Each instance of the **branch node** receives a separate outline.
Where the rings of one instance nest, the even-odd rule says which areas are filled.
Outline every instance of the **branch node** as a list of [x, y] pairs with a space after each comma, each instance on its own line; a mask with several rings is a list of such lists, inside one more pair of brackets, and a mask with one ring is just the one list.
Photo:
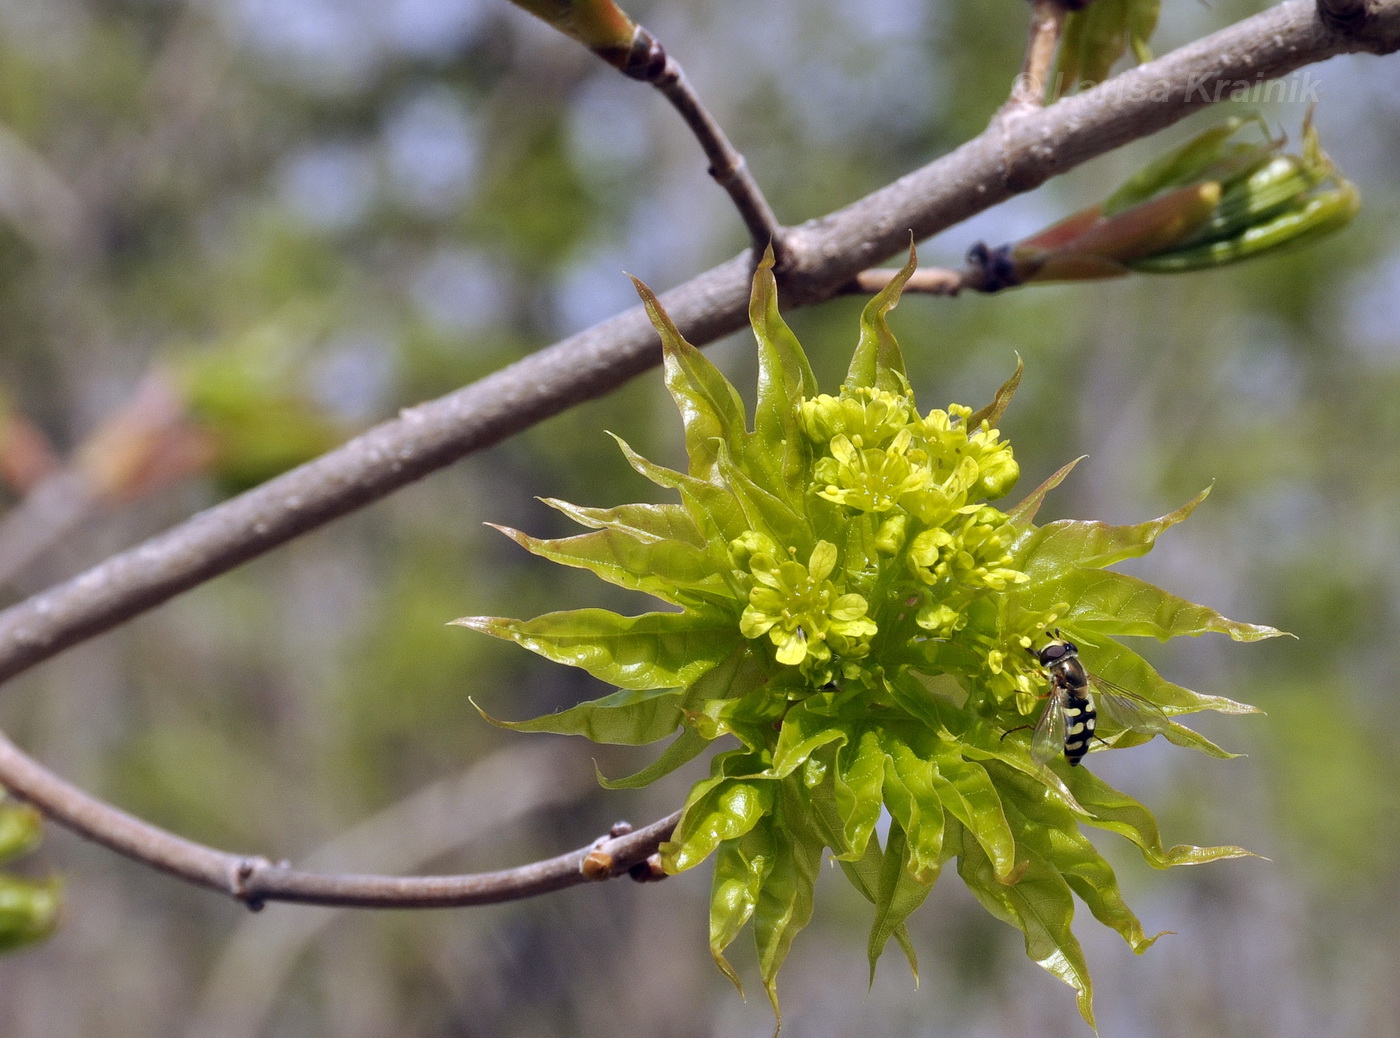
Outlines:
[[587, 880], [600, 881], [611, 878], [615, 864], [615, 860], [612, 854], [595, 845], [586, 855], [580, 865], [580, 871]]
[[623, 820], [614, 823], [610, 828], [609, 833], [609, 837], [615, 839], [629, 834], [634, 831], [634, 826], [629, 822]]
[[648, 856], [645, 860], [634, 865], [628, 870], [628, 875], [635, 881], [640, 883], [657, 882], [668, 878], [669, 874], [665, 872], [661, 862], [660, 852]]
[[[270, 861], [263, 857], [243, 857], [234, 862], [229, 871], [228, 880], [229, 893], [236, 899], [243, 902], [250, 911], [255, 912], [261, 911], [265, 903], [263, 897], [255, 889], [257, 885], [254, 881], [263, 870], [274, 867]], [[286, 863], [281, 863], [284, 868]]]
[[1335, 31], [1348, 36], [1357, 35], [1371, 14], [1367, 0], [1315, 0], [1318, 14], [1323, 23]]
[[618, 67], [623, 74], [642, 81], [656, 83], [668, 66], [668, 56], [662, 44], [647, 30], [641, 26], [637, 26], [629, 51]]

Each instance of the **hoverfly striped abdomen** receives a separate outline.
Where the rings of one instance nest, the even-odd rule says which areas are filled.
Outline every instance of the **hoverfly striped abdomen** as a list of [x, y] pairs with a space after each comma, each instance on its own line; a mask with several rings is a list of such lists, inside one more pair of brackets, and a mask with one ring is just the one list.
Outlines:
[[1036, 653], [1049, 678], [1052, 699], [1036, 731], [1037, 756], [1046, 756], [1062, 749], [1069, 765], [1078, 765], [1087, 752], [1095, 732], [1097, 713], [1090, 687], [1089, 677], [1078, 657], [1078, 648], [1073, 642], [1057, 638]]
[[1065, 735], [1063, 749], [1065, 757], [1070, 765], [1078, 765], [1088, 751], [1090, 740], [1094, 737], [1097, 713], [1091, 696], [1086, 693], [1082, 698], [1078, 697], [1067, 691], [1062, 691], [1061, 709], [1065, 719]]

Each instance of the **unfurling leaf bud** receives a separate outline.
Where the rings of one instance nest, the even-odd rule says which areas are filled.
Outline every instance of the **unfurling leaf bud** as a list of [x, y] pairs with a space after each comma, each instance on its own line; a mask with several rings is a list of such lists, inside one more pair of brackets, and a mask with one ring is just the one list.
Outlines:
[[1098, 279], [1136, 272], [1153, 273], [1183, 272], [1221, 266], [1315, 238], [1345, 226], [1359, 210], [1359, 195], [1323, 152], [1310, 118], [1305, 122], [1302, 155], [1282, 154], [1285, 140], [1231, 141], [1243, 127], [1262, 123], [1231, 118], [1143, 168], [1101, 204], [1082, 211], [1022, 241], [992, 249], [980, 244], [969, 253], [969, 285], [990, 292], [1026, 283]]

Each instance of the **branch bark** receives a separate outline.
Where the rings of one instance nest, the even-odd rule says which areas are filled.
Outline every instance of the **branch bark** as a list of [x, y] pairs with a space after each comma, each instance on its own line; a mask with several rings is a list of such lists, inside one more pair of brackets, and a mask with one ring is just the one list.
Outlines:
[[[640, 306], [549, 347], [455, 393], [411, 409], [329, 453], [0, 613], [0, 681], [242, 563], [581, 401], [600, 395], [660, 361], [658, 341]], [[1323, 15], [1303, 0], [1292, 0], [1053, 106], [1001, 121], [959, 149], [847, 207], [785, 234], [789, 260], [779, 272], [785, 306], [808, 306], [837, 294], [863, 270], [907, 247], [910, 231], [920, 240], [1111, 149], [1157, 131], [1227, 96], [1240, 83], [1268, 80], [1344, 52], [1390, 53], [1400, 48], [1400, 0], [1328, 0]], [[298, 872], [258, 858], [227, 854], [164, 832], [70, 787], [0, 737], [0, 781], [86, 837], [184, 878], [253, 903], [272, 898], [342, 905], [411, 907], [476, 904], [522, 897], [584, 881], [584, 870], [610, 876], [644, 860], [674, 825], [674, 816], [620, 839], [532, 865], [480, 876], [407, 879], [323, 876]], [[746, 252], [662, 296], [662, 302], [690, 341], [703, 345], [740, 327], [745, 320], [752, 259]]]
[[114, 851], [193, 884], [227, 894], [256, 910], [269, 900], [358, 908], [438, 908], [471, 906], [521, 899], [588, 882], [615, 878], [644, 863], [670, 835], [680, 817], [678, 812], [636, 831], [605, 837], [586, 847], [552, 858], [514, 868], [484, 873], [438, 876], [395, 876], [330, 874], [301, 871], [261, 856], [230, 853], [182, 838], [115, 808], [58, 777], [18, 749], [0, 733], [0, 774], [6, 787], [67, 828]]

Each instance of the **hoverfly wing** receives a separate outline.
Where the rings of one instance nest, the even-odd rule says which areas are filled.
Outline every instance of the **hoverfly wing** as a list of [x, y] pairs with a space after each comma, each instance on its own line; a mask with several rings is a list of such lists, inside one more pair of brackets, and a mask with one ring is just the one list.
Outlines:
[[1122, 686], [1090, 673], [1088, 677], [1097, 694], [1099, 712], [1121, 728], [1166, 735], [1172, 729], [1172, 721], [1161, 708]]
[[1063, 694], [1055, 689], [1047, 699], [1044, 709], [1034, 728], [1031, 745], [1032, 758], [1038, 763], [1045, 764], [1063, 751], [1066, 734], [1066, 725], [1063, 707]]

